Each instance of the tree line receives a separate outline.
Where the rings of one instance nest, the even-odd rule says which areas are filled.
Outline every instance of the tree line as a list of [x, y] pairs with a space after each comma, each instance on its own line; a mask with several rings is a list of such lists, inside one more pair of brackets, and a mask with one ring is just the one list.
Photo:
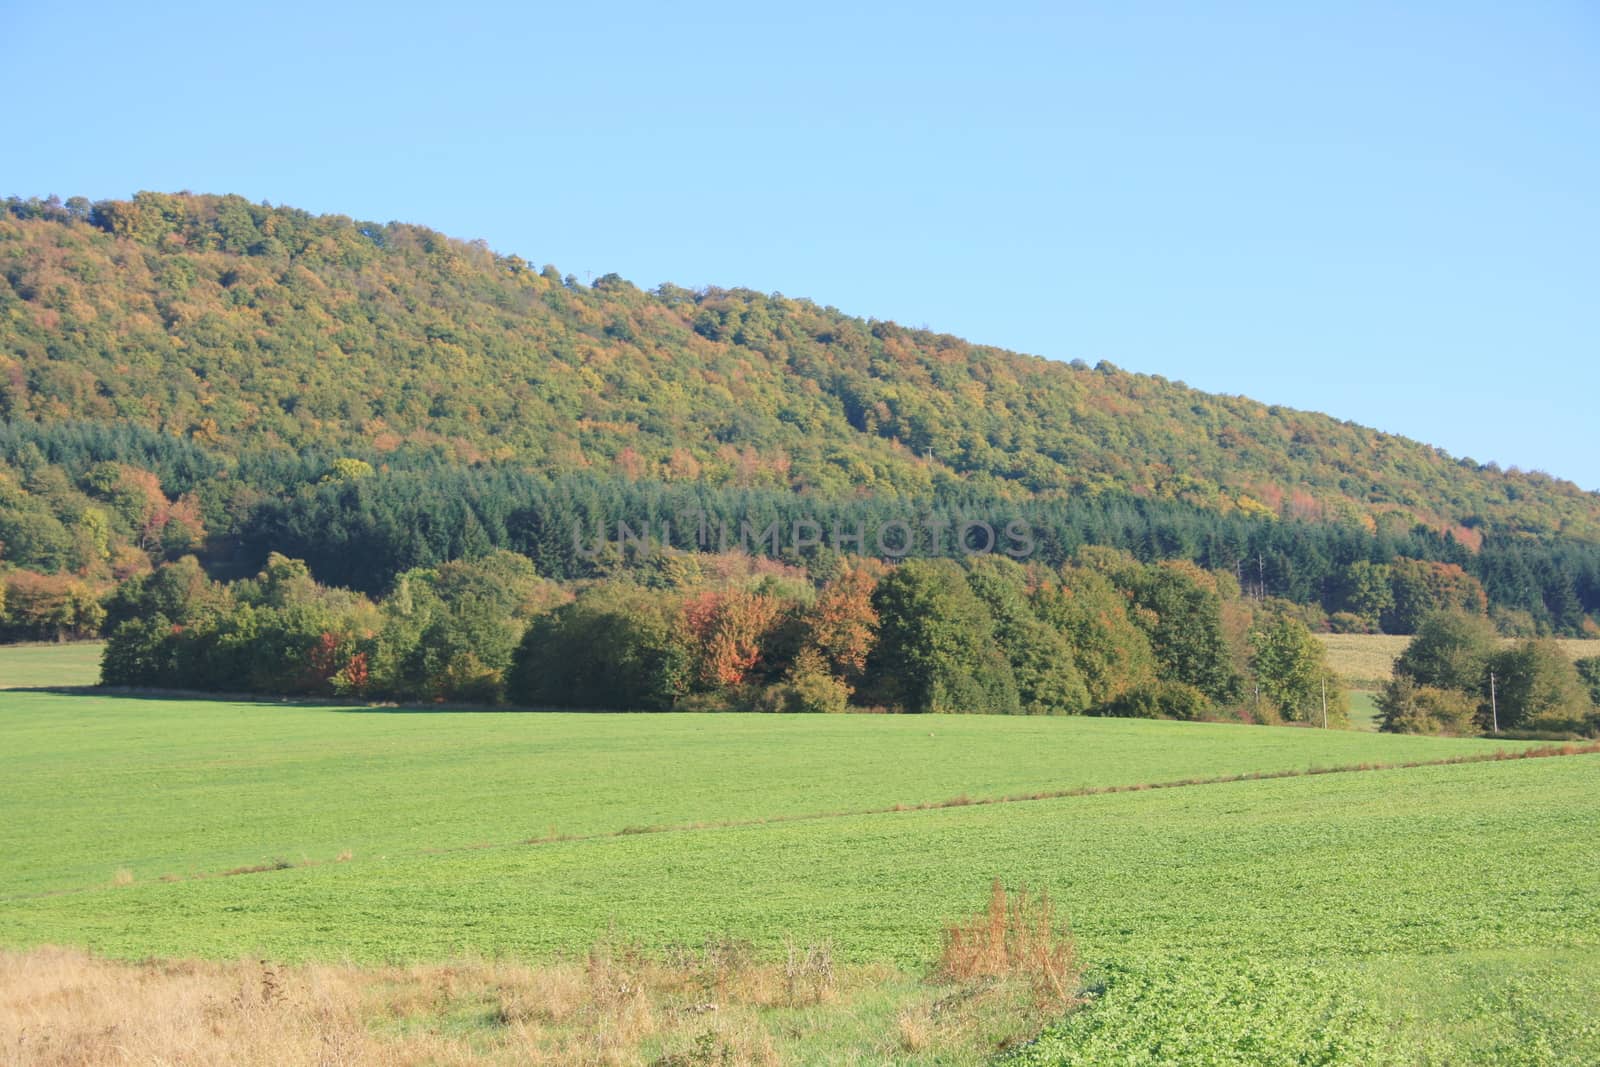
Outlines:
[[[791, 559], [789, 531], [810, 522], [823, 532], [877, 530], [895, 522], [951, 532], [976, 519], [1000, 531], [1014, 521], [1028, 529], [1029, 559], [1060, 566], [1084, 545], [1116, 548], [1147, 562], [1180, 558], [1212, 571], [1230, 571], [1249, 595], [1290, 600], [1322, 612], [1324, 627], [1347, 632], [1412, 633], [1425, 614], [1445, 608], [1492, 613], [1497, 626], [1510, 635], [1589, 634], [1588, 615], [1600, 611], [1600, 544], [1487, 535], [1473, 547], [1426, 527], [1390, 532], [1347, 525], [1221, 513], [1192, 505], [1115, 493], [1016, 499], [953, 491], [930, 496], [815, 497], [781, 491], [576, 476], [553, 477], [507, 468], [394, 470], [351, 481], [325, 481], [262, 501], [235, 529], [242, 558], [255, 561], [272, 549], [305, 558], [328, 580], [376, 593], [399, 568], [502, 548], [529, 556], [543, 573], [562, 578], [588, 577], [615, 563], [586, 551], [601, 535], [615, 543], [619, 523], [687, 551], [705, 550], [704, 531], [778, 528], [785, 535], [778, 549], [754, 537], [746, 547]], [[910, 555], [937, 554], [927, 536], [914, 541]], [[869, 537], [857, 554], [880, 554]], [[945, 535], [945, 553], [960, 552]]]
[[381, 599], [318, 583], [304, 562], [273, 554], [259, 574], [228, 583], [212, 580], [190, 555], [124, 583], [107, 604], [106, 685], [617, 710], [749, 710], [816, 712], [876, 709], [917, 713], [1066, 714], [1343, 723], [1347, 704], [1315, 638], [1289, 603], [1246, 599], [1233, 578], [1178, 561], [1147, 564], [1114, 549], [1084, 548], [1066, 565], [1023, 564], [999, 555], [883, 562], [835, 555], [805, 568], [746, 554], [655, 553], [650, 566], [609, 577], [563, 583], [540, 577], [526, 557], [504, 551], [404, 572]]

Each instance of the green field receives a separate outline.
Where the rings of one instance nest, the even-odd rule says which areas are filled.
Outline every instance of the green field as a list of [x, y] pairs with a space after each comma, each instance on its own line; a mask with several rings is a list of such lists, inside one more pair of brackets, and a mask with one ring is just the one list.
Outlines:
[[105, 644], [100, 641], [83, 641], [74, 643], [17, 645], [0, 648], [0, 689], [18, 689], [48, 687], [92, 686], [98, 684], [100, 656]]
[[0, 696], [0, 722], [10, 766], [0, 804], [0, 844], [8, 871], [0, 886], [6, 894], [103, 888], [120, 868], [141, 880], [205, 874], [278, 860], [328, 860], [347, 850], [359, 861], [426, 857], [437, 851], [690, 824], [786, 818], [1018, 794], [1363, 763], [1426, 760], [1494, 750], [1494, 742], [1229, 725], [1064, 718], [419, 712], [396, 709], [14, 693]]
[[[736, 937], [776, 955], [787, 939], [830, 942], [842, 960], [925, 968], [937, 953], [940, 925], [980, 906], [991, 878], [1048, 889], [1077, 934], [1091, 999], [1020, 1056], [1031, 1063], [1600, 1063], [1600, 841], [1600, 755], [1359, 771], [898, 811], [893, 806], [1319, 767], [1441, 759], [1497, 750], [1492, 741], [1394, 737], [1361, 732], [1085, 719], [430, 713], [278, 704], [138, 699], [28, 692], [0, 694], [0, 946], [81, 945], [109, 955], [383, 962], [498, 956], [535, 960], [579, 952], [619, 931], [651, 951], [714, 937]], [[229, 869], [289, 866], [228, 877]]]
[[1375, 731], [1380, 728], [1382, 716], [1377, 704], [1378, 694], [1371, 691], [1355, 690], [1349, 693], [1350, 707], [1350, 723], [1353, 729]]

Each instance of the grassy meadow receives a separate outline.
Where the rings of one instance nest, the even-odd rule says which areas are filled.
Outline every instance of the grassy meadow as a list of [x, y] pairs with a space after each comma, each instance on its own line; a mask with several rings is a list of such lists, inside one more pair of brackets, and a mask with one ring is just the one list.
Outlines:
[[[0, 1062], [99, 1062], [107, 1027], [122, 1027], [122, 1062], [297, 1061], [333, 1042], [360, 1062], [979, 1063], [997, 1054], [1026, 1063], [1600, 1063], [1600, 843], [1600, 754], [1442, 763], [1528, 749], [1527, 743], [1386, 736], [1363, 732], [1070, 718], [460, 713], [5, 691], [0, 707]], [[983, 908], [991, 881], [1048, 892], [1076, 939], [1080, 1006], [1018, 1028], [1028, 997], [998, 978], [958, 984], [932, 978], [944, 927]], [[22, 676], [39, 649], [0, 649], [0, 679]], [[82, 1023], [50, 1016], [71, 987]], [[54, 1018], [62, 1037], [49, 1047], [24, 1043]], [[1004, 1050], [1048, 1022], [1036, 1043]], [[1342, 767], [1340, 772], [1237, 778]]]
[[98, 682], [100, 657], [105, 643], [101, 641], [82, 641], [69, 643], [13, 645], [0, 648], [0, 690], [51, 687], [95, 686]]

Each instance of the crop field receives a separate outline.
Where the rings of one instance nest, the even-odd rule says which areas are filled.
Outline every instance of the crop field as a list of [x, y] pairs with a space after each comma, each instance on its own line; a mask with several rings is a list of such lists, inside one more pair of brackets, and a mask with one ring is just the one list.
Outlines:
[[332, 860], [347, 850], [360, 862], [423, 857], [462, 848], [515, 847], [530, 839], [597, 836], [694, 825], [783, 819], [1029, 794], [1365, 763], [1445, 759], [1531, 743], [1368, 735], [1339, 731], [1077, 718], [418, 712], [379, 708], [15, 693], [0, 696], [0, 722], [10, 766], [0, 803], [0, 845], [9, 869], [0, 887], [5, 892], [99, 891], [122, 869], [140, 881], [213, 874], [242, 866]]
[[[777, 1049], [727, 1062], [974, 1062], [971, 1049], [999, 1045], [985, 1030], [959, 1056], [920, 1035], [955, 1014], [950, 996], [926, 984], [944, 926], [982, 907], [992, 880], [1047, 891], [1076, 937], [1084, 1002], [1010, 1057], [1021, 1063], [1600, 1063], [1600, 841], [1600, 753], [1442, 763], [1528, 750], [1528, 743], [1381, 736], [1364, 732], [1063, 718], [454, 713], [9, 691], [0, 707], [0, 1046], [8, 1039], [7, 993], [56, 975], [130, 966], [34, 952], [42, 944], [87, 949], [99, 959], [200, 958], [217, 964], [94, 973], [148, 997], [155, 982], [186, 983], [240, 1013], [239, 986], [325, 998], [363, 974], [390, 999], [358, 1036], [411, 1025], [395, 998], [424, 1003], [430, 1039], [481, 1042], [528, 1025], [508, 992], [594, 979], [594, 945], [623, 942], [643, 959], [670, 959], [686, 945], [748, 944], [750, 988], [795, 981], [794, 946], [826, 945], [844, 998], [831, 1009], [783, 1007], [769, 1024]], [[614, 1062], [723, 1062], [691, 1041]], [[267, 1004], [237, 1024], [242, 1034], [293, 1029]], [[492, 1003], [446, 996], [471, 975], [498, 993]], [[438, 1049], [399, 1062], [454, 1062]], [[738, 998], [727, 995], [721, 1025], [731, 1026]]]
[[1378, 634], [1318, 634], [1328, 651], [1330, 668], [1352, 688], [1369, 690], [1381, 688], [1392, 674], [1394, 664], [1411, 640], [1410, 636]]

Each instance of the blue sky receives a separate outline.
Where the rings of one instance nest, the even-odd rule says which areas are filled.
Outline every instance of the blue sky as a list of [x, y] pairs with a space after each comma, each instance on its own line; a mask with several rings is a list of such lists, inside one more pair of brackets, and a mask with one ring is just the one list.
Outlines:
[[1600, 396], [1600, 7], [1590, 2], [1008, 5], [797, 5], [776, 14], [757, 4], [498, 4], [48, 5], [0, 0], [0, 89], [10, 103], [0, 135], [0, 194], [120, 197], [141, 189], [225, 192], [368, 219], [418, 222], [578, 274], [615, 271], [640, 284], [748, 285], [1046, 356], [1109, 361], [1213, 390], [1314, 409], [1437, 444], [1458, 455], [1545, 470], [1600, 490], [1594, 411]]

